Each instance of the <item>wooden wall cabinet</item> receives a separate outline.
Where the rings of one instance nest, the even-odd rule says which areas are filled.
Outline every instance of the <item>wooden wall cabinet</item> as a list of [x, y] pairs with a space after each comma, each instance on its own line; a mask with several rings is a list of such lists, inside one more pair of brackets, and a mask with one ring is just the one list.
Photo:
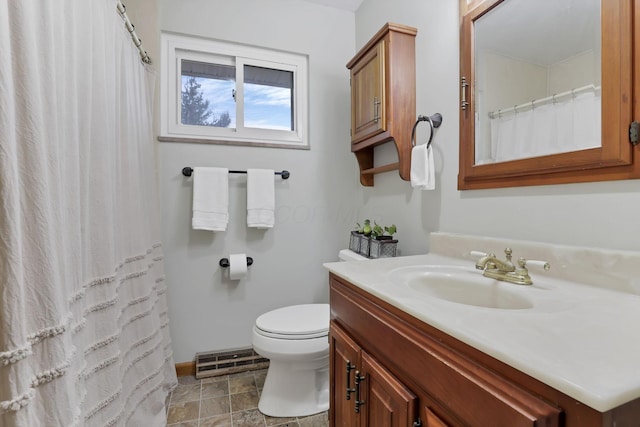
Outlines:
[[640, 422], [640, 402], [634, 401], [604, 413], [599, 412], [409, 315], [333, 274], [330, 274], [331, 325], [330, 330], [330, 374], [331, 380], [330, 427], [385, 427], [390, 426], [469, 427], [638, 427]]
[[[350, 70], [351, 84], [351, 149], [356, 156], [360, 170], [360, 183], [365, 186], [374, 186], [374, 174], [398, 169], [401, 179], [410, 180], [411, 130], [416, 117], [415, 94], [416, 83], [415, 62], [415, 37], [418, 32], [415, 28], [387, 22], [376, 34], [354, 57], [346, 66]], [[374, 167], [374, 147], [387, 142], [395, 142], [399, 162], [381, 166]]]

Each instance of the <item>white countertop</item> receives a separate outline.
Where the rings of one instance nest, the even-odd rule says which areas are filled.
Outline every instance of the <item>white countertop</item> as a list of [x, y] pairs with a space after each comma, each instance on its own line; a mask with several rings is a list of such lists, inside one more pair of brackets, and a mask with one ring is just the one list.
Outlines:
[[473, 261], [434, 254], [361, 261], [328, 263], [323, 265], [331, 272], [421, 320], [599, 411], [604, 412], [640, 397], [640, 296], [560, 279], [531, 269], [534, 285], [524, 286], [500, 282], [501, 286], [509, 286], [509, 292], [521, 295], [534, 303], [532, 308], [515, 310], [478, 307], [447, 301], [437, 298], [415, 298], [401, 286], [388, 280], [388, 273], [396, 268], [419, 265], [460, 265], [470, 268], [464, 273], [482, 275], [481, 271], [475, 270]]

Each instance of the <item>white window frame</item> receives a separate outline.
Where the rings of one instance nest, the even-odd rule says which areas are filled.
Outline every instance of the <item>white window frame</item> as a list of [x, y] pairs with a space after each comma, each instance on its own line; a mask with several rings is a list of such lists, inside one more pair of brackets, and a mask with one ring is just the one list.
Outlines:
[[[193, 142], [205, 142], [223, 144], [309, 149], [308, 126], [308, 55], [273, 50], [257, 47], [169, 33], [161, 33], [161, 68], [161, 90], [160, 141]], [[182, 84], [181, 76], [181, 59], [236, 66], [236, 129], [205, 126], [182, 125], [180, 117]], [[244, 64], [292, 72], [294, 81], [293, 88], [293, 131], [244, 127], [244, 78]]]

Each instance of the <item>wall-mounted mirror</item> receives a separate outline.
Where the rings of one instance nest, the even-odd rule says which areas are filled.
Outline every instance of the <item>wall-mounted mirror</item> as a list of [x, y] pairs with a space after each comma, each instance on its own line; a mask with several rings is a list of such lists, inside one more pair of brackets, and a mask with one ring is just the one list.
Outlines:
[[461, 128], [459, 189], [465, 189], [575, 182], [640, 177], [640, 171], [633, 161], [634, 148], [628, 137], [632, 114], [632, 86], [633, 70], [632, 57], [633, 17], [630, 2], [622, 0], [485, 0], [464, 1], [460, 4], [464, 12], [461, 31]]

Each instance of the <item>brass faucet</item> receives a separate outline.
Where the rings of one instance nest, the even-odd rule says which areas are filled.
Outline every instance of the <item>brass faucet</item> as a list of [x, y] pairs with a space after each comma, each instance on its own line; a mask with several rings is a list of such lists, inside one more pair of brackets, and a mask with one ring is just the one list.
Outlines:
[[[506, 260], [502, 261], [496, 257], [494, 253], [485, 254], [476, 262], [475, 267], [479, 270], [483, 270], [483, 276], [515, 284], [528, 285], [534, 284], [533, 283], [526, 267], [527, 260], [523, 258], [519, 258], [517, 262], [517, 266], [511, 261], [512, 257], [512, 251], [510, 247], [505, 249]], [[549, 270], [550, 266], [547, 262], [539, 262], [545, 270]]]

